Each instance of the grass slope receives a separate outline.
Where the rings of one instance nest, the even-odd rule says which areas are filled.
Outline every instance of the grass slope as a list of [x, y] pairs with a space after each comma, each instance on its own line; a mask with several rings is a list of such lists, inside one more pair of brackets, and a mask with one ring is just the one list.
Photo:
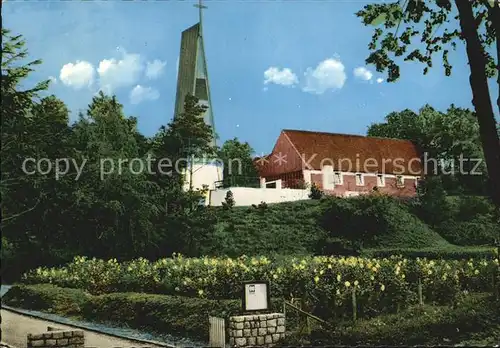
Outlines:
[[229, 256], [253, 255], [288, 254], [309, 254], [313, 252], [320, 240], [326, 236], [327, 232], [319, 225], [318, 221], [324, 212], [324, 206], [318, 201], [307, 200], [307, 201], [288, 202], [268, 205], [260, 208], [252, 207], [235, 207], [230, 211], [226, 211], [221, 208], [217, 208], [218, 222], [210, 243], [211, 247], [207, 252], [213, 255], [225, 254]]
[[439, 248], [443, 249], [451, 246], [446, 240], [411, 213], [403, 204], [391, 199], [379, 198], [370, 199], [360, 198], [341, 199], [337, 198], [272, 204], [256, 207], [234, 207], [230, 210], [217, 209], [218, 222], [204, 253], [214, 255], [238, 256], [244, 255], [300, 254], [323, 253], [331, 253], [323, 248], [328, 242], [341, 240], [349, 242], [363, 241], [363, 249]]

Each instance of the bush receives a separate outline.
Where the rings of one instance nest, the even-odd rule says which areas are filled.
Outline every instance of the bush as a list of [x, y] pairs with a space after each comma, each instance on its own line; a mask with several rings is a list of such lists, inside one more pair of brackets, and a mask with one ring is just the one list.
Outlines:
[[414, 248], [437, 247], [446, 247], [450, 244], [416, 217], [410, 213], [407, 205], [391, 197], [378, 194], [372, 194], [349, 199], [333, 197], [326, 200], [328, 207], [322, 216], [321, 227], [330, 232], [328, 237], [349, 241], [353, 248], [357, 250], [364, 248]]
[[271, 296], [289, 299], [296, 298], [307, 299], [309, 307], [317, 307], [318, 314], [325, 318], [331, 317], [342, 318], [350, 315], [352, 289], [356, 289], [360, 317], [377, 313], [394, 311], [416, 302], [418, 278], [422, 282], [425, 301], [440, 304], [453, 302], [460, 290], [477, 291], [490, 291], [493, 287], [493, 277], [498, 268], [498, 260], [486, 260], [480, 259], [455, 261], [437, 260], [411, 260], [395, 257], [384, 259], [316, 257], [295, 258], [291, 257], [274, 260], [266, 258], [216, 259], [212, 258], [192, 259], [177, 258], [163, 259], [153, 263], [142, 259], [122, 264], [111, 261], [77, 259], [67, 267], [59, 269], [37, 269], [26, 276], [25, 281], [32, 284], [45, 283], [83, 288], [98, 294], [125, 291], [167, 294], [206, 299], [239, 299], [241, 295], [241, 282], [245, 280], [260, 279], [271, 282]]
[[312, 199], [317, 200], [321, 199], [324, 195], [323, 191], [320, 190], [317, 185], [313, 183], [311, 187], [311, 191], [309, 195], [309, 198]]
[[451, 243], [462, 246], [473, 245], [494, 245], [495, 241], [500, 235], [500, 227], [497, 223], [492, 222], [490, 218], [484, 216], [480, 216], [471, 221], [449, 221], [436, 228], [443, 237]]
[[323, 210], [321, 201], [304, 200], [306, 201], [288, 202], [276, 204], [260, 204], [253, 207], [234, 207], [230, 214], [222, 208], [216, 208], [218, 222], [213, 233], [211, 233], [207, 242], [201, 245], [200, 255], [239, 257], [243, 255], [251, 256], [258, 255], [288, 255], [292, 254], [301, 255], [313, 253], [320, 240], [325, 235], [325, 231], [318, 225], [318, 219]]
[[448, 248], [430, 248], [416, 249], [400, 248], [378, 249], [366, 249], [362, 250], [361, 255], [365, 257], [376, 258], [387, 258], [396, 255], [408, 258], [444, 259], [449, 260], [480, 259], [494, 259], [497, 255], [497, 250], [492, 247], [455, 247], [453, 246]]
[[14, 307], [50, 312], [65, 315], [72, 315], [79, 314], [87, 302], [92, 296], [83, 290], [71, 288], [61, 288], [48, 284], [40, 284], [32, 286], [18, 285], [12, 287], [2, 298], [2, 303]]
[[230, 209], [234, 207], [235, 203], [234, 197], [232, 191], [230, 190], [226, 192], [225, 202], [222, 202], [222, 204], [223, 208], [228, 209]]
[[[175, 296], [134, 293], [117, 293], [92, 296], [80, 290], [61, 288], [46, 284], [41, 285], [19, 286], [13, 286], [2, 299], [4, 304], [15, 307], [48, 312], [65, 315], [69, 314], [88, 320], [105, 322], [110, 321], [149, 331], [164, 332], [179, 336], [185, 336], [208, 341], [208, 315], [226, 318], [241, 311], [241, 300], [213, 300]], [[271, 302], [272, 309], [278, 310], [282, 303], [274, 298]]]
[[445, 343], [448, 347], [475, 337], [486, 339], [486, 345], [497, 344], [500, 331], [500, 302], [496, 301], [488, 294], [474, 294], [463, 298], [457, 306], [450, 307], [446, 306], [436, 307], [426, 305], [422, 307], [418, 306], [411, 307], [398, 314], [383, 315], [369, 320], [361, 320], [354, 324], [350, 323], [339, 324], [333, 332], [316, 332], [310, 339], [314, 345], [347, 345], [351, 346], [360, 345], [441, 345]]

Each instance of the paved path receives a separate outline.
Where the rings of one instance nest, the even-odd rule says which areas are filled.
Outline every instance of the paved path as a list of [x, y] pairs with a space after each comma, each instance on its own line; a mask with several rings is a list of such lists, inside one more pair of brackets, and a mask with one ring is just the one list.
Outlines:
[[[75, 328], [69, 326], [18, 314], [1, 308], [1, 341], [16, 348], [27, 348], [27, 337], [28, 333], [42, 333], [47, 332], [47, 326], [57, 327], [66, 330], [70, 330]], [[137, 342], [113, 337], [108, 335], [95, 333], [84, 329], [85, 335], [85, 347], [108, 348], [142, 348], [146, 347], [155, 348], [163, 348], [162, 346]]]

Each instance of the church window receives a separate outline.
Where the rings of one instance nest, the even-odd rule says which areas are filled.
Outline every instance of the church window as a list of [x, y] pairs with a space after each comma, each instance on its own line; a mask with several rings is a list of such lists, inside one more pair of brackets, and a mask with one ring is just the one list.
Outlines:
[[362, 179], [364, 179], [362, 174], [356, 174], [356, 185], [361, 186], [365, 185], [364, 184], [364, 180]]
[[380, 174], [378, 175], [377, 176], [377, 186], [385, 186], [385, 179], [384, 175]]
[[334, 184], [338, 185], [342, 185], [342, 174], [339, 172], [334, 172], [333, 176], [334, 180]]
[[398, 187], [404, 186], [404, 181], [403, 176], [399, 175], [398, 175], [396, 179], [397, 179], [397, 186], [400, 186]]

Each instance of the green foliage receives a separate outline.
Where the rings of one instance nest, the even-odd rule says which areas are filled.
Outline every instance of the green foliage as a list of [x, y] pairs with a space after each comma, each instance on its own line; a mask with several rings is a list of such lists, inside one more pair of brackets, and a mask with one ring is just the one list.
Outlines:
[[[65, 315], [71, 315], [94, 321], [110, 321], [136, 328], [159, 332], [167, 331], [178, 335], [207, 340], [208, 326], [207, 315], [213, 315], [226, 318], [240, 309], [240, 300], [222, 300], [216, 301], [202, 299], [134, 293], [117, 293], [98, 296], [91, 296], [80, 290], [61, 288], [50, 285], [32, 285], [30, 286], [14, 286], [2, 299], [3, 303], [15, 307], [31, 309]], [[496, 344], [495, 339], [500, 331], [499, 314], [499, 307], [489, 294], [473, 294], [463, 298], [457, 306], [412, 306], [397, 314], [383, 314], [374, 318], [361, 320], [354, 324], [347, 322], [338, 323], [334, 332], [316, 331], [308, 338], [312, 344], [325, 345], [388, 344], [392, 345], [405, 344], [440, 344], [446, 339], [455, 344], [465, 341], [481, 340], [488, 345]], [[293, 345], [297, 343], [295, 335], [289, 335], [285, 344]], [[271, 302], [273, 309], [278, 310], [282, 302], [274, 298]], [[58, 305], [56, 299], [67, 298], [65, 307]]]
[[500, 279], [494, 279], [498, 265], [498, 259], [443, 260], [409, 259], [394, 257], [380, 259], [357, 257], [285, 257], [275, 260], [265, 257], [252, 258], [242, 257], [237, 259], [225, 258], [185, 258], [180, 255], [171, 259], [163, 259], [153, 262], [140, 259], [129, 262], [119, 263], [114, 260], [100, 260], [77, 258], [71, 264], [61, 268], [38, 268], [25, 276], [24, 282], [32, 284], [50, 283], [58, 286], [81, 288], [95, 294], [129, 291], [195, 297], [215, 300], [224, 299], [239, 299], [241, 295], [241, 281], [259, 279], [270, 281], [272, 296], [287, 299], [304, 299], [303, 309], [314, 309], [316, 314], [323, 318], [344, 319], [350, 317], [351, 295], [355, 288], [358, 308], [358, 317], [367, 317], [386, 312], [392, 312], [412, 304], [417, 300], [418, 285], [420, 280], [424, 302], [440, 304], [456, 303], [461, 291], [493, 291]]
[[435, 228], [443, 237], [452, 243], [458, 245], [494, 245], [495, 241], [500, 235], [500, 226], [498, 218], [498, 213], [495, 209], [494, 205], [486, 197], [468, 196], [447, 197], [446, 203], [449, 207], [448, 209], [453, 212], [449, 220], [443, 222]]
[[[23, 38], [2, 29], [2, 132], [0, 192], [2, 196], [2, 279], [15, 280], [15, 276], [39, 265], [56, 266], [70, 261], [75, 255], [82, 254], [103, 258], [113, 256], [122, 261], [140, 256], [154, 260], [177, 251], [189, 256], [212, 255], [271, 255], [360, 252], [363, 247], [422, 247], [441, 242], [431, 230], [408, 212], [413, 212], [455, 244], [486, 244], [498, 224], [493, 215], [481, 204], [464, 203], [444, 215], [444, 193], [423, 195], [409, 209], [388, 199], [337, 200], [333, 209], [330, 200], [314, 200], [270, 205], [262, 203], [255, 207], [234, 207], [230, 211], [219, 208], [200, 206], [200, 202], [207, 190], [185, 190], [186, 184], [183, 173], [159, 167], [161, 159], [169, 159], [173, 166], [178, 160], [204, 157], [213, 158], [218, 154], [225, 163], [232, 159], [241, 159], [243, 175], [232, 177], [235, 181], [256, 178], [251, 146], [236, 139], [228, 140], [218, 152], [211, 144], [213, 132], [200, 116], [205, 110], [194, 96], [186, 96], [185, 111], [151, 138], [146, 138], [137, 131], [137, 118], [125, 116], [122, 106], [115, 96], [100, 93], [92, 98], [88, 107], [72, 125], [68, 125], [69, 111], [65, 104], [54, 96], [44, 96], [49, 81], [36, 83], [29, 89], [31, 74], [40, 61], [29, 61]], [[418, 117], [392, 115], [386, 124], [372, 128], [384, 136], [413, 137], [422, 139], [422, 144], [431, 144], [430, 150], [447, 158], [455, 158], [459, 150], [474, 153], [477, 149], [477, 129], [472, 126], [470, 112], [452, 107], [444, 116], [427, 107]], [[25, 158], [47, 158], [53, 166], [57, 159], [69, 158], [67, 172], [60, 176], [35, 174], [26, 175], [21, 169]], [[137, 174], [131, 159], [141, 160], [149, 167]], [[321, 221], [325, 220], [341, 219], [341, 224], [331, 224], [325, 229]], [[188, 161], [180, 161], [179, 169], [184, 172], [189, 170]], [[225, 171], [238, 171], [238, 162], [232, 162], [234, 166], [226, 166]], [[322, 192], [313, 186], [312, 198], [320, 198]], [[453, 145], [454, 140], [472, 139], [470, 143]], [[446, 196], [451, 193], [443, 182]], [[27, 170], [33, 170], [33, 165], [28, 163]], [[412, 126], [403, 128], [405, 121]], [[427, 123], [434, 125], [425, 129]], [[428, 138], [427, 131], [434, 135]]]
[[449, 242], [456, 245], [468, 246], [477, 245], [493, 245], [500, 232], [500, 225], [498, 222], [498, 216], [494, 205], [486, 197], [470, 196], [448, 196], [448, 193], [444, 190], [441, 177], [430, 177], [421, 183], [418, 189], [418, 197], [416, 201], [411, 204], [411, 210], [423, 221], [429, 225], [437, 232]]
[[396, 255], [409, 258], [421, 258], [434, 259], [459, 260], [475, 258], [483, 259], [493, 259], [498, 256], [496, 248], [488, 247], [470, 247], [450, 246], [448, 247], [434, 247], [413, 249], [409, 248], [402, 248], [366, 249], [362, 250], [361, 255], [365, 257], [386, 258]]
[[[406, 205], [390, 197], [376, 194], [374, 195], [367, 195], [349, 199], [333, 198], [328, 199], [328, 207], [322, 219], [321, 224], [329, 233], [328, 238], [339, 238], [350, 241], [358, 248], [422, 248], [434, 246], [443, 247], [449, 245], [446, 241], [411, 213]], [[325, 241], [325, 247], [329, 247]]]
[[[433, 59], [441, 52], [442, 63], [446, 76], [452, 75], [452, 66], [448, 60], [449, 50], [455, 50], [458, 44], [465, 39], [457, 28], [458, 18], [455, 8], [450, 0], [438, 1], [429, 3], [416, 0], [409, 1], [367, 5], [355, 14], [362, 19], [363, 25], [375, 27], [369, 48], [371, 52], [366, 62], [375, 65], [378, 72], [388, 71], [388, 82], [396, 81], [400, 75], [400, 70], [396, 60], [412, 61], [421, 63], [425, 65], [423, 72], [425, 75], [433, 66]], [[487, 49], [495, 40], [494, 36], [496, 19], [492, 19], [493, 13], [489, 12], [490, 5], [485, 1], [474, 0], [470, 2], [477, 14], [476, 19], [482, 41], [483, 48], [487, 61], [487, 68], [488, 76], [493, 77], [496, 72], [496, 65], [494, 59]]]
[[224, 166], [223, 175], [225, 187], [245, 186], [246, 187], [259, 187], [260, 185], [259, 176], [253, 160], [254, 149], [247, 142], [241, 143], [237, 137], [226, 141], [219, 151], [219, 159], [223, 162]]
[[431, 226], [437, 226], [451, 219], [453, 215], [447, 199], [447, 192], [444, 190], [441, 177], [430, 177], [421, 182], [417, 190], [418, 196], [418, 200], [414, 207], [417, 215], [424, 221]]
[[225, 202], [222, 203], [222, 206], [226, 209], [231, 209], [234, 207], [235, 203], [234, 197], [232, 191], [230, 190], [226, 193]]
[[317, 185], [313, 183], [311, 186], [311, 191], [309, 195], [309, 198], [317, 200], [322, 198], [324, 195], [324, 193], [319, 189]]
[[209, 240], [202, 248], [201, 255], [227, 256], [236, 257], [243, 255], [270, 255], [279, 254], [283, 255], [296, 254], [309, 254], [313, 252], [316, 246], [325, 233], [317, 222], [322, 210], [319, 201], [288, 202], [277, 204], [260, 204], [253, 207], [235, 207], [231, 210], [231, 214], [226, 214], [223, 208], [215, 208], [214, 211], [217, 218], [216, 228], [210, 233]]
[[[177, 116], [167, 127], [163, 127], [153, 139], [147, 139], [138, 132], [136, 118], [126, 116], [118, 99], [101, 92], [93, 98], [85, 113], [81, 113], [77, 121], [69, 127], [69, 111], [63, 102], [53, 96], [40, 97], [48, 86], [48, 81], [40, 82], [30, 89], [22, 89], [38, 61], [23, 63], [28, 56], [22, 36], [14, 36], [2, 29], [2, 145], [1, 149], [2, 169], [0, 188], [2, 195], [2, 233], [15, 248], [15, 254], [2, 269], [2, 276], [10, 277], [40, 264], [56, 264], [69, 261], [74, 255], [82, 253], [100, 257], [111, 255], [124, 259], [139, 255], [156, 258], [169, 252], [180, 251], [190, 255], [197, 254], [206, 234], [216, 222], [210, 209], [198, 206], [204, 191], [184, 191], [184, 176], [174, 170], [169, 174], [165, 168], [158, 168], [159, 158], [171, 160], [172, 170], [179, 159], [215, 155], [215, 149], [211, 146], [212, 130], [200, 116], [205, 110], [193, 96], [186, 96], [185, 112]], [[22, 170], [23, 161], [30, 158], [48, 160], [52, 166], [67, 158], [66, 172], [56, 178], [53, 171], [47, 175], [36, 173], [27, 176]], [[179, 172], [187, 170], [186, 161], [179, 161]], [[29, 172], [35, 168], [32, 162], [25, 167]], [[142, 161], [145, 167], [141, 170], [137, 161]]]
[[[456, 346], [461, 343], [480, 340], [486, 345], [492, 346], [498, 343], [498, 339], [500, 332], [500, 303], [492, 298], [490, 294], [473, 294], [463, 298], [457, 306], [413, 306], [397, 314], [388, 314], [365, 320], [361, 320], [354, 324], [350, 323], [342, 323], [330, 332], [314, 332], [309, 339], [311, 345], [346, 345], [350, 346], [363, 345], [419, 345], [432, 346], [445, 344], [449, 346]], [[292, 344], [297, 343], [289, 339], [285, 344]], [[474, 344], [464, 344], [468, 346], [474, 346]]]
[[451, 193], [461, 193], [462, 191], [474, 194], [486, 194], [486, 185], [487, 175], [477, 175], [481, 173], [487, 174], [484, 164], [484, 156], [481, 144], [479, 126], [476, 115], [469, 110], [456, 107], [452, 104], [446, 112], [439, 112], [427, 104], [416, 113], [410, 110], [404, 110], [400, 112], [393, 112], [386, 116], [384, 122], [372, 124], [366, 133], [370, 136], [410, 140], [418, 146], [422, 153], [423, 157], [424, 170], [427, 174], [441, 177], [444, 187]]
[[[470, 68], [470, 83], [474, 106], [479, 126], [481, 142], [489, 175], [489, 192], [498, 210], [500, 207], [500, 143], [495, 116], [493, 112], [488, 82], [488, 78], [497, 75], [497, 83], [500, 88], [500, 74], [498, 70], [500, 59], [500, 50], [497, 54], [497, 63], [490, 53], [490, 48], [496, 41], [496, 45], [500, 45], [500, 9], [495, 2], [475, 0], [474, 1], [446, 0], [434, 2], [425, 2], [416, 0], [385, 4], [373, 4], [367, 5], [355, 15], [362, 18], [363, 24], [376, 26], [368, 48], [371, 52], [365, 63], [374, 64], [378, 72], [388, 71], [388, 82], [395, 82], [399, 77], [399, 67], [395, 60], [399, 58], [408, 61], [417, 61], [426, 65], [423, 72], [424, 76], [433, 65], [433, 59], [436, 53], [442, 52], [443, 67], [447, 76], [451, 75], [452, 66], [448, 60], [449, 49], [455, 50], [459, 41], [464, 41]], [[496, 104], [500, 107], [500, 93]]]
[[50, 284], [41, 284], [33, 286], [15, 285], [2, 297], [2, 303], [17, 308], [23, 308], [54, 313], [64, 315], [74, 315], [79, 314], [84, 307], [87, 301], [91, 298], [90, 294], [80, 289], [70, 288], [59, 288]]
[[[208, 341], [208, 315], [216, 316], [228, 319], [230, 315], [239, 312], [241, 308], [241, 300], [213, 300], [176, 296], [135, 293], [116, 293], [93, 296], [77, 289], [62, 288], [51, 285], [42, 284], [27, 286], [14, 286], [2, 298], [2, 302], [10, 306], [79, 317], [83, 319], [99, 322], [106, 322], [111, 321], [116, 324], [124, 324], [130, 327], [162, 333], [166, 332], [181, 337], [189, 337]], [[273, 310], [278, 310], [281, 304], [277, 299], [271, 302]]]

